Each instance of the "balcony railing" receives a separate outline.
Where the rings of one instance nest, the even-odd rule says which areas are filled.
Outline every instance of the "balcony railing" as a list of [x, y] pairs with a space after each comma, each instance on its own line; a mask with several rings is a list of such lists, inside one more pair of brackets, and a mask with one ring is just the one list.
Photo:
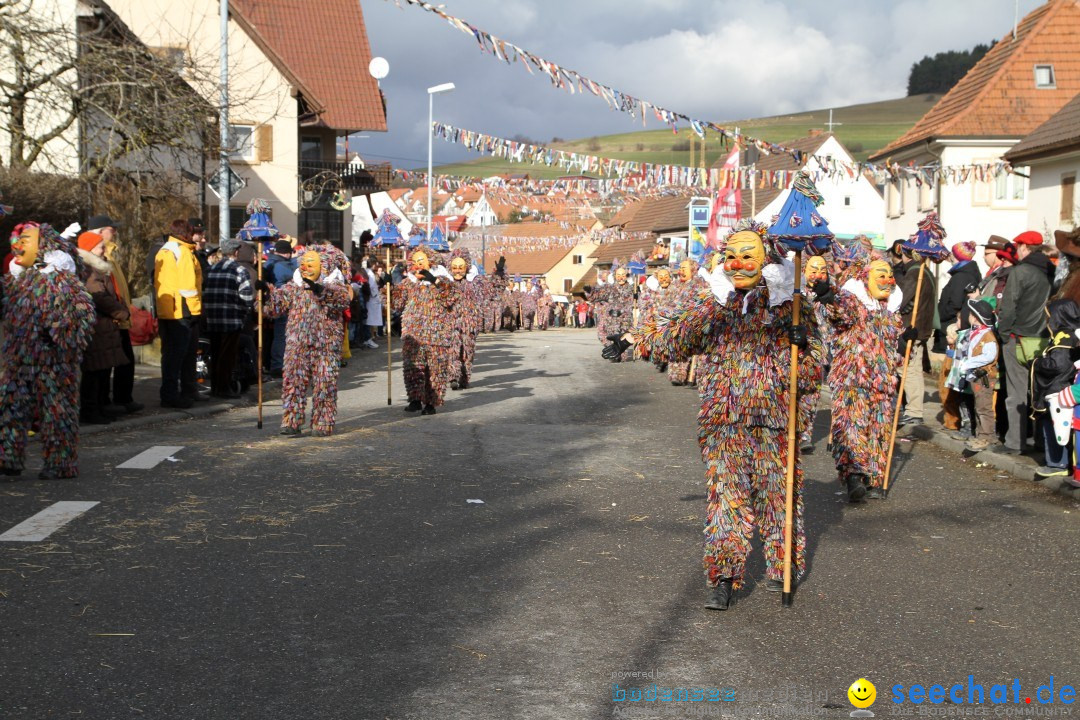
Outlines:
[[301, 160], [299, 168], [301, 182], [306, 181], [322, 173], [333, 173], [337, 175], [345, 188], [351, 190], [354, 195], [367, 194], [383, 191], [390, 189], [392, 182], [392, 168], [390, 164], [369, 165], [363, 169], [354, 164], [342, 162], [334, 162]]

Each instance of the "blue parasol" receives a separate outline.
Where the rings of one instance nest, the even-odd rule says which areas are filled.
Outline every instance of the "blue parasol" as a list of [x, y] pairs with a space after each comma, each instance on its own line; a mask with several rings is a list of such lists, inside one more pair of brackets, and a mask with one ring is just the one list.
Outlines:
[[946, 236], [946, 232], [941, 224], [936, 212], [930, 211], [918, 224], [918, 231], [902, 244], [903, 249], [918, 255], [925, 259], [940, 262], [949, 256], [950, 252], [941, 242]]
[[446, 252], [450, 251], [450, 247], [440, 226], [435, 225], [427, 244], [432, 249], [439, 252]]
[[810, 252], [817, 253], [827, 250], [834, 235], [830, 230], [825, 220], [817, 211], [818, 206], [822, 204], [823, 198], [807, 174], [800, 171], [796, 176], [789, 194], [782, 208], [769, 229], [768, 234], [783, 245], [786, 250], [799, 252], [808, 247]]
[[260, 199], [254, 199], [248, 203], [246, 210], [248, 217], [243, 226], [237, 234], [238, 239], [245, 241], [265, 241], [282, 236], [270, 218], [270, 207], [267, 201]]
[[395, 215], [388, 210], [385, 210], [379, 220], [377, 230], [372, 239], [368, 244], [371, 247], [383, 247], [400, 246], [404, 244], [405, 240], [397, 226], [401, 218]]

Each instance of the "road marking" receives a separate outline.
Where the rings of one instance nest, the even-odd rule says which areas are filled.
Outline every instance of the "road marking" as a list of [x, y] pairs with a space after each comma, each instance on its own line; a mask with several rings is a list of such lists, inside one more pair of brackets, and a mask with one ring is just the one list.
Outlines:
[[136, 469], [147, 470], [152, 469], [162, 462], [181, 450], [183, 450], [185, 446], [153, 446], [116, 467], [116, 469]]
[[59, 501], [0, 535], [0, 541], [8, 541], [17, 542], [26, 541], [35, 542], [44, 540], [51, 534], [91, 508], [99, 504], [99, 501]]

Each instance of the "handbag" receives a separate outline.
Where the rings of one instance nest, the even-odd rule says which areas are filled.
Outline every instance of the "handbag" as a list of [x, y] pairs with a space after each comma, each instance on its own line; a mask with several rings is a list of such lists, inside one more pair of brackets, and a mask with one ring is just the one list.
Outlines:
[[1017, 336], [1016, 357], [1019, 363], [1027, 366], [1034, 362], [1049, 345], [1049, 339], [1041, 336]]

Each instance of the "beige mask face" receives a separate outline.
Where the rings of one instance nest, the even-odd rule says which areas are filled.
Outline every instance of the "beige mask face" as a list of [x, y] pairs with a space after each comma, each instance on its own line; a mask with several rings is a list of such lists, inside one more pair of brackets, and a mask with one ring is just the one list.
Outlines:
[[616, 282], [620, 285], [625, 285], [627, 282], [627, 272], [624, 268], [620, 268], [615, 271], [615, 278]]
[[318, 253], [314, 251], [307, 251], [302, 256], [299, 264], [301, 275], [305, 280], [318, 281], [322, 273], [322, 268], [321, 259]]
[[30, 268], [36, 261], [39, 251], [40, 228], [36, 227], [26, 227], [21, 231], [19, 236], [11, 243], [11, 251], [14, 256], [14, 262], [24, 268]]
[[693, 263], [689, 260], [683, 260], [680, 264], [678, 272], [678, 276], [681, 282], [689, 282], [693, 276]]
[[666, 269], [662, 269], [656, 273], [657, 280], [661, 288], [665, 288], [669, 287], [672, 281], [672, 277], [670, 271]]
[[464, 258], [459, 257], [452, 260], [450, 264], [450, 272], [455, 281], [460, 281], [464, 279], [468, 272], [468, 266]]
[[878, 300], [884, 300], [889, 297], [895, 285], [895, 281], [892, 268], [887, 262], [880, 260], [875, 260], [870, 264], [867, 285], [868, 291], [871, 297]]
[[413, 272], [416, 273], [426, 270], [430, 270], [431, 264], [430, 259], [424, 251], [416, 251], [411, 257], [411, 261], [413, 268]]
[[728, 240], [725, 255], [724, 271], [731, 281], [735, 288], [740, 290], [754, 288], [761, 280], [763, 266], [765, 262], [765, 249], [761, 238], [757, 233], [750, 231], [741, 231], [732, 235]]
[[828, 271], [825, 259], [821, 256], [812, 256], [807, 259], [804, 275], [807, 284], [811, 285], [819, 281], [828, 280]]

